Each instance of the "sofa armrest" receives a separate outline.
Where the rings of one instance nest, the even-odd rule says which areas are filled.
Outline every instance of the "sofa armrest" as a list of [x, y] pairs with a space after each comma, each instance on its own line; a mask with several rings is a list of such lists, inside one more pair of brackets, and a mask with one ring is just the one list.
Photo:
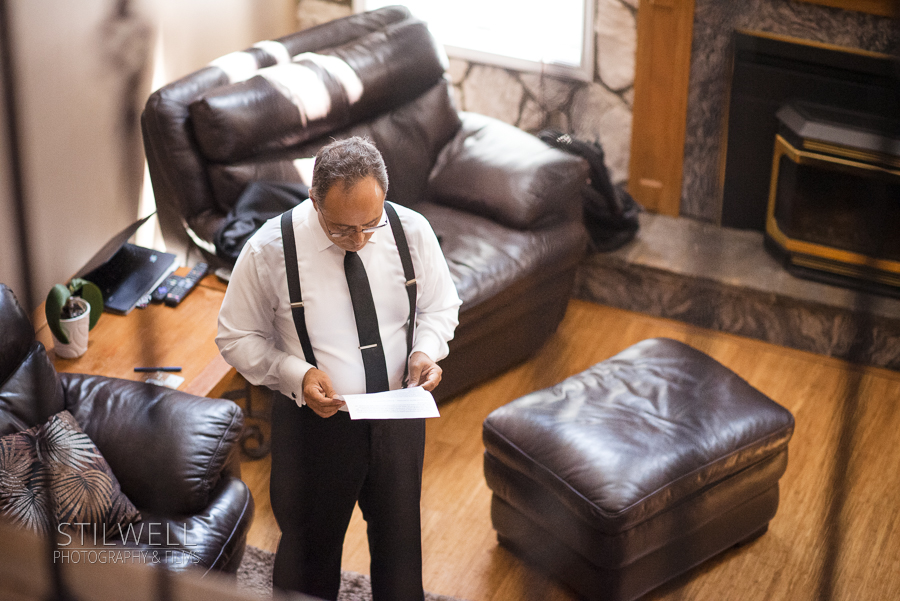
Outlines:
[[582, 213], [581, 189], [588, 180], [589, 170], [587, 163], [581, 158], [551, 147], [533, 135], [495, 119], [472, 113], [461, 112], [462, 128], [442, 151], [430, 175], [428, 197], [433, 202], [487, 217], [508, 227], [523, 230], [540, 228], [572, 220], [580, 220]]
[[183, 569], [191, 567], [230, 572], [236, 571], [245, 547], [246, 537], [252, 523], [254, 512], [254, 501], [249, 489], [244, 482], [234, 478], [223, 478], [211, 493], [209, 504], [197, 513], [187, 516], [158, 515], [147, 512], [142, 513], [142, 520], [123, 531], [124, 538], [115, 537], [112, 542], [120, 548], [141, 549], [167, 563], [170, 569]]
[[67, 408], [106, 459], [120, 483], [123, 492], [140, 510], [169, 515], [196, 513], [208, 505], [210, 493], [231, 461], [231, 454], [236, 451], [243, 424], [242, 412], [236, 404], [228, 400], [204, 398], [145, 383], [83, 374], [60, 374]]

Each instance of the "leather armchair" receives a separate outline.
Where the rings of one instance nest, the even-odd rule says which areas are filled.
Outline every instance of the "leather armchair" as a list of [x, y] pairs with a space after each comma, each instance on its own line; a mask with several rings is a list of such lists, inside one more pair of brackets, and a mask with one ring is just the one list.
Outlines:
[[446, 72], [447, 59], [422, 22], [411, 17], [405, 8], [395, 6], [344, 18], [224, 56], [202, 69], [158, 90], [149, 99], [142, 117], [144, 140], [162, 230], [168, 244], [199, 246], [208, 261], [219, 262], [212, 241], [247, 185], [258, 180], [301, 182], [296, 160], [310, 157], [330, 139], [366, 134], [384, 155], [389, 177], [388, 199], [416, 210], [428, 218], [438, 236], [463, 304], [450, 355], [442, 364], [445, 379], [435, 392], [441, 400], [499, 373], [530, 355], [554, 332], [565, 311], [573, 287], [576, 268], [586, 249], [580, 191], [589, 176], [586, 161], [551, 147], [530, 134], [492, 118], [456, 110]]
[[207, 570], [235, 572], [240, 563], [255, 507], [248, 487], [240, 480], [238, 446], [243, 420], [240, 408], [231, 401], [198, 397], [149, 384], [99, 376], [57, 373], [42, 344], [36, 340], [32, 324], [7, 285], [0, 284], [0, 425], [0, 436], [32, 428], [64, 409], [69, 411], [109, 464], [124, 493], [141, 512], [143, 523], [156, 525], [142, 530], [138, 540], [106, 539], [118, 547], [158, 552], [158, 557], [174, 570], [194, 566]]

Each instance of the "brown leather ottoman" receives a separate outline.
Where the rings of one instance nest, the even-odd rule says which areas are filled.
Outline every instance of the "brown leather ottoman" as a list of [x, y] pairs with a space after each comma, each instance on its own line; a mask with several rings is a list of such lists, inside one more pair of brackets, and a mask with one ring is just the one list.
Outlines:
[[492, 520], [501, 544], [550, 572], [587, 599], [632, 600], [726, 549], [763, 534], [778, 508], [778, 481], [787, 466], [787, 445], [795, 425], [791, 414], [710, 357], [682, 343], [667, 339], [646, 340], [548, 389], [529, 394], [492, 412], [484, 421], [485, 477], [493, 492]]

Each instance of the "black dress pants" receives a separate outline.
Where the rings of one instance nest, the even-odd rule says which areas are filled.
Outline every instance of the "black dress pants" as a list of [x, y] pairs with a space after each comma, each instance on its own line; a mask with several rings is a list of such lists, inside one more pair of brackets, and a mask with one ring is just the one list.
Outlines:
[[274, 515], [281, 530], [281, 538], [275, 560], [273, 585], [284, 590], [293, 590], [330, 600], [336, 599], [339, 591], [342, 547], [354, 506], [358, 501], [366, 522], [371, 559], [371, 580], [374, 601], [423, 601], [420, 504], [425, 432], [425, 420], [350, 420], [348, 413], [341, 411], [329, 418], [320, 418], [308, 406], [299, 407], [289, 398], [276, 394], [272, 414], [272, 460], [270, 495]]

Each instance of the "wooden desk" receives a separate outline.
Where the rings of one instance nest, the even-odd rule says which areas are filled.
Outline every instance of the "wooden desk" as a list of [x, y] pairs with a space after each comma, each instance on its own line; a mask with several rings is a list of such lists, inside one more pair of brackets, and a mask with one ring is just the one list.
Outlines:
[[[45, 319], [43, 305], [35, 313], [34, 320], [37, 339], [44, 344], [58, 372], [95, 374], [137, 381], [143, 381], [149, 374], [133, 372], [135, 366], [182, 366], [182, 371], [176, 374], [186, 379], [177, 390], [201, 396], [219, 397], [227, 390], [241, 386], [233, 381], [240, 376], [223, 360], [214, 341], [216, 333], [218, 313], [226, 286], [213, 275], [207, 275], [179, 306], [174, 308], [159, 304], [152, 304], [144, 309], [134, 309], [126, 317], [105, 312], [90, 333], [88, 351], [78, 359], [57, 358], [53, 350], [53, 340]], [[175, 274], [184, 275], [190, 270], [181, 267]]]

